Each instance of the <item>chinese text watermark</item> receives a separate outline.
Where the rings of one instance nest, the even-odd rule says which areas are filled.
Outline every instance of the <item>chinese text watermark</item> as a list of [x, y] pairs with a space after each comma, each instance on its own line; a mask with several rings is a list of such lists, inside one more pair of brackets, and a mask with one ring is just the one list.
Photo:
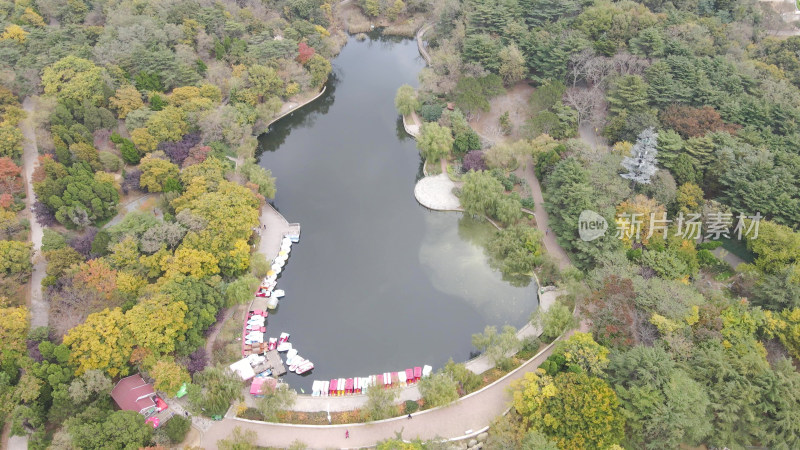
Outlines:
[[[719, 212], [711, 212], [704, 217], [700, 214], [689, 213], [685, 215], [681, 212], [673, 219], [668, 218], [666, 213], [652, 213], [648, 215], [641, 213], [620, 213], [615, 218], [616, 230], [615, 237], [619, 239], [638, 241], [648, 240], [654, 236], [659, 236], [663, 239], [667, 239], [671, 230], [675, 236], [691, 240], [698, 240], [702, 238], [706, 240], [735, 239], [740, 240], [744, 237], [752, 240], [758, 238], [759, 226], [762, 217], [760, 213], [753, 215], [738, 214]], [[589, 210], [585, 210], [580, 213], [578, 224], [580, 238], [585, 241], [591, 241], [603, 236], [608, 228], [608, 224], [605, 218], [596, 212]]]

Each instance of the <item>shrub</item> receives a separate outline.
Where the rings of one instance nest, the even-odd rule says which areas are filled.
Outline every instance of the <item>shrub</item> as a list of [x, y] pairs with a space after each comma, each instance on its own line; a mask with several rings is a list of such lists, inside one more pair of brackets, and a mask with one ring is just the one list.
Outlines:
[[462, 161], [462, 167], [464, 172], [467, 172], [471, 170], [477, 171], [486, 170], [486, 166], [483, 152], [479, 150], [474, 150], [467, 153], [464, 157]]
[[419, 404], [415, 401], [411, 400], [407, 400], [404, 404], [404, 413], [407, 414], [411, 414], [415, 412], [419, 409]]
[[457, 154], [463, 154], [473, 150], [479, 150], [481, 147], [481, 143], [480, 138], [476, 132], [471, 129], [468, 130], [457, 134], [456, 133], [453, 147]]
[[[203, 371], [208, 363], [208, 359], [206, 351], [204, 347], [200, 347], [189, 355], [189, 361], [187, 365], [187, 369], [190, 374], [194, 375], [195, 373]], [[221, 310], [218, 312], [224, 314], [224, 310]], [[211, 328], [209, 326], [209, 331]]]
[[85, 257], [89, 256], [91, 252], [93, 243], [98, 232], [98, 229], [94, 227], [88, 227], [83, 233], [75, 236], [68, 241], [69, 245], [79, 253]]
[[173, 416], [164, 426], [164, 431], [172, 443], [177, 444], [184, 440], [191, 426], [191, 420], [180, 416]]
[[138, 190], [140, 185], [140, 180], [142, 172], [138, 169], [134, 169], [126, 172], [124, 176], [123, 182], [121, 187], [124, 194], [128, 195], [127, 194], [132, 191]]
[[700, 250], [713, 250], [723, 245], [722, 241], [715, 240], [713, 241], [708, 241], [697, 245], [697, 249]]
[[56, 225], [57, 221], [53, 212], [48, 206], [40, 201], [36, 201], [33, 208], [34, 213], [37, 221], [40, 225], [45, 226], [51, 226]]
[[43, 253], [52, 250], [56, 250], [62, 248], [66, 246], [66, 241], [63, 235], [57, 232], [50, 229], [45, 228], [43, 231], [42, 245], [41, 249]]
[[121, 165], [118, 157], [110, 152], [104, 151], [99, 153], [99, 159], [102, 167], [104, 171], [109, 172], [115, 172], [119, 170]]
[[455, 363], [451, 358], [442, 370], [443, 373], [449, 374], [459, 384], [459, 388], [462, 395], [465, 395], [475, 391], [482, 385], [482, 377], [466, 368], [466, 366], [462, 363]]
[[523, 207], [529, 210], [534, 210], [535, 206], [535, 202], [533, 198], [529, 197], [521, 199], [521, 203]]
[[93, 240], [91, 246], [91, 253], [96, 255], [100, 255], [102, 256], [108, 254], [108, 247], [110, 243], [111, 239], [110, 234], [104, 230], [98, 231]]
[[700, 267], [712, 267], [716, 265], [719, 261], [717, 259], [711, 251], [707, 249], [702, 249], [697, 252], [697, 259]]
[[118, 144], [120, 152], [124, 161], [129, 164], [137, 164], [140, 162], [141, 156], [139, 152], [135, 147], [134, 143], [130, 140], [122, 138], [121, 144]]
[[442, 105], [436, 104], [426, 104], [421, 106], [419, 110], [420, 115], [424, 121], [433, 122], [438, 121], [442, 114], [443, 109]]

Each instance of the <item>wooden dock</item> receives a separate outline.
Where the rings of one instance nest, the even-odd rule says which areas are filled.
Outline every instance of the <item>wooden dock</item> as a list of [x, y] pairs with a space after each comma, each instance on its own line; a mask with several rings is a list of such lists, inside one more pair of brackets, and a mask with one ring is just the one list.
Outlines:
[[288, 226], [286, 234], [287, 235], [291, 237], [295, 237], [299, 238], [301, 230], [300, 224], [298, 223], [289, 223]]
[[277, 350], [272, 350], [265, 353], [264, 356], [267, 360], [264, 364], [266, 370], [267, 368], [272, 370], [272, 376], [276, 378], [282, 376], [286, 374], [287, 370]]

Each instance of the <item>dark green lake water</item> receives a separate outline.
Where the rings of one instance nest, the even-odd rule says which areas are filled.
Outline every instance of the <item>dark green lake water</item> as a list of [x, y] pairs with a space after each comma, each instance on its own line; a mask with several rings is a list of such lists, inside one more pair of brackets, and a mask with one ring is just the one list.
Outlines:
[[523, 288], [511, 286], [489, 267], [479, 242], [494, 231], [491, 225], [465, 218], [459, 213], [431, 212], [417, 203], [412, 192], [416, 181], [421, 175], [421, 161], [413, 140], [406, 135], [393, 104], [396, 89], [404, 83], [417, 85], [417, 74], [424, 65], [412, 40], [392, 40], [376, 36], [361, 43], [352, 38], [333, 62], [334, 71], [324, 96], [277, 123], [260, 139], [260, 164], [277, 176], [277, 195], [273, 204], [289, 221], [302, 223], [302, 238], [294, 247], [277, 287], [287, 292], [277, 311], [268, 318], [268, 335], [275, 336], [286, 330], [299, 354], [315, 362], [315, 369], [307, 376], [288, 375], [287, 382], [310, 393], [311, 380], [362, 376], [429, 364], [438, 370], [451, 356], [456, 362], [468, 359], [472, 350], [470, 336], [488, 325], [523, 325], [537, 305], [535, 284]]

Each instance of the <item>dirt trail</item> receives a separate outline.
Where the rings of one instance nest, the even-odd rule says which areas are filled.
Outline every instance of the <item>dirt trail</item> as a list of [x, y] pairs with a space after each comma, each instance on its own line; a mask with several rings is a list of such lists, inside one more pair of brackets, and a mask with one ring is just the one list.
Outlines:
[[33, 244], [33, 252], [32, 256], [33, 268], [30, 285], [29, 308], [31, 315], [31, 328], [49, 325], [49, 304], [43, 299], [41, 282], [44, 278], [47, 264], [45, 259], [41, 252], [43, 229], [36, 219], [33, 209], [35, 198], [32, 182], [32, 178], [35, 167], [38, 166], [38, 150], [33, 119], [35, 111], [34, 101], [29, 97], [23, 101], [23, 108], [27, 114], [27, 118], [20, 123], [20, 128], [25, 139], [23, 156], [24, 174], [26, 185], [26, 207], [30, 217], [30, 239]]
[[543, 240], [547, 253], [553, 257], [557, 262], [561, 271], [570, 266], [570, 260], [565, 250], [558, 244], [555, 233], [549, 227], [549, 217], [544, 207], [544, 201], [541, 186], [534, 172], [534, 165], [532, 161], [528, 161], [526, 165], [522, 165], [515, 171], [516, 175], [526, 180], [531, 190], [535, 205], [534, 211], [537, 225], [538, 228], [545, 233]]

